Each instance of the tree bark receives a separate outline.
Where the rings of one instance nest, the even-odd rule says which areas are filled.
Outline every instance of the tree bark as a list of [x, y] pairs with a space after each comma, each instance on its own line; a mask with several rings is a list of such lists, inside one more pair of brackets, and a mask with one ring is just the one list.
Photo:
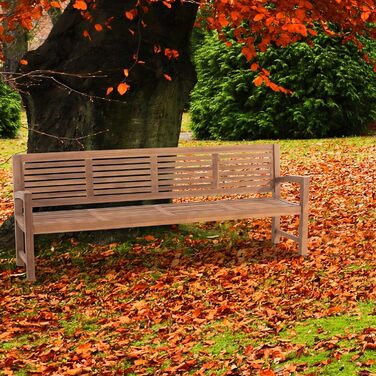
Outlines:
[[[24, 74], [17, 82], [26, 108], [29, 126], [28, 153], [75, 150], [162, 147], [177, 146], [179, 137], [182, 114], [196, 80], [194, 68], [190, 60], [190, 38], [198, 7], [190, 3], [174, 3], [170, 10], [161, 2], [150, 4], [148, 13], [129, 21], [124, 15], [125, 11], [131, 9], [134, 3], [115, 0], [97, 0], [92, 23], [84, 19], [77, 10], [72, 7], [73, 0], [58, 19], [46, 41], [37, 49], [26, 54], [27, 65], [20, 68]], [[0, 232], [0, 248], [9, 248], [9, 227], [9, 223]], [[116, 92], [117, 84], [126, 79], [131, 88], [123, 97]], [[179, 51], [179, 59], [168, 59], [164, 53], [166, 48]], [[100, 32], [93, 30], [96, 23], [101, 24], [105, 30]], [[107, 87], [115, 87], [110, 96], [106, 97]], [[111, 18], [109, 30], [103, 25]], [[129, 69], [129, 77], [125, 78], [124, 69]], [[85, 31], [89, 32], [90, 38], [82, 36]], [[165, 74], [171, 77], [172, 81], [165, 79]]]
[[[103, 25], [106, 20], [116, 15], [111, 24], [111, 29], [98, 32], [70, 4], [58, 20], [44, 44], [36, 50], [28, 53], [25, 58], [30, 63], [22, 72], [41, 71], [45, 73], [30, 76], [19, 81], [28, 117], [29, 131], [28, 152], [42, 152], [87, 149], [102, 149], [177, 146], [182, 114], [196, 79], [195, 72], [189, 57], [190, 37], [197, 9], [193, 4], [176, 4], [170, 9], [160, 3], [151, 5], [148, 13], [144, 15], [142, 20], [138, 17], [131, 21], [124, 18], [125, 5], [117, 0], [96, 1], [97, 7], [93, 14], [94, 22]], [[123, 80], [125, 68], [130, 70], [127, 82], [131, 87], [128, 93], [121, 97], [116, 91], [117, 84]], [[179, 50], [180, 57], [176, 60], [169, 60], [163, 55], [164, 48]], [[116, 89], [105, 99], [107, 88], [112, 86]], [[163, 53], [154, 53], [155, 46], [161, 46]], [[69, 73], [73, 76], [48, 73], [51, 71]], [[77, 77], [78, 74], [92, 74], [93, 77]], [[91, 39], [82, 36], [86, 29]], [[165, 79], [164, 74], [171, 76], [172, 82]], [[141, 27], [141, 21], [147, 24]]]

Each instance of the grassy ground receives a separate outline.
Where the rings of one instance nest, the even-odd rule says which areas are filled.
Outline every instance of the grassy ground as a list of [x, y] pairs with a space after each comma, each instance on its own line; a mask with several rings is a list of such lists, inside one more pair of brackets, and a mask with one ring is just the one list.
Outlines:
[[[124, 243], [100, 244], [79, 243], [75, 238], [60, 239], [39, 248], [37, 260], [38, 283], [34, 284], [25, 283], [22, 268], [16, 268], [12, 254], [0, 252], [0, 375], [224, 375], [335, 375], [354, 376], [375, 375], [376, 327], [375, 219], [376, 137], [351, 138], [296, 141], [281, 141], [283, 173], [311, 175], [310, 200], [309, 255], [306, 259], [296, 256], [296, 245], [287, 239], [274, 247], [270, 241], [270, 219], [261, 219], [180, 226], [163, 230], [150, 229]], [[7, 161], [0, 169], [0, 220], [11, 212], [11, 170]], [[25, 148], [25, 137], [12, 141], [0, 140], [0, 161]], [[295, 231], [298, 223], [295, 219], [284, 219], [283, 228]], [[287, 187], [283, 193], [286, 197], [297, 198], [297, 187]], [[219, 143], [188, 141], [181, 145], [215, 144]]]

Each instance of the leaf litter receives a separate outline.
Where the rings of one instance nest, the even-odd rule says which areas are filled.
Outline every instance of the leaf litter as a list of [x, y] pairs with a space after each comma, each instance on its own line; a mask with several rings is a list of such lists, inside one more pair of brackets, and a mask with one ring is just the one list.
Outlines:
[[[69, 242], [57, 241], [48, 248], [40, 250], [37, 260], [39, 276], [36, 284], [25, 283], [22, 268], [15, 270], [8, 257], [1, 259], [0, 300], [0, 374], [61, 375], [188, 375], [281, 375], [320, 374], [349, 355], [358, 375], [374, 375], [376, 371], [374, 359], [376, 341], [375, 306], [376, 291], [375, 252], [375, 217], [376, 147], [370, 138], [364, 145], [351, 139], [284, 143], [283, 147], [282, 173], [311, 175], [309, 241], [309, 256], [305, 259], [297, 255], [295, 243], [284, 239], [277, 247], [270, 243], [270, 218], [174, 227], [165, 232], [148, 234], [127, 244], [82, 244], [73, 239]], [[300, 324], [328, 318], [353, 317], [360, 321], [359, 303], [371, 304], [370, 321], [363, 329], [323, 336], [323, 329], [317, 328], [313, 343], [294, 342], [294, 331]], [[13, 210], [8, 194], [2, 194], [0, 216], [2, 220]], [[298, 187], [288, 186], [282, 191], [286, 198], [298, 199]], [[285, 218], [282, 227], [296, 232], [298, 220]], [[3, 187], [9, 187], [11, 175], [2, 169], [0, 181]], [[308, 358], [313, 354], [321, 354], [312, 365]]]

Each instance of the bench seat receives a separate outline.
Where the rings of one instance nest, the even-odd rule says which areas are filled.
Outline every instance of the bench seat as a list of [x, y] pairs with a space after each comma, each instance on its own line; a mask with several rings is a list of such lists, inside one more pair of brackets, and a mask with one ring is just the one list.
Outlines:
[[[182, 203], [116, 207], [110, 208], [99, 208], [38, 212], [33, 214], [33, 234], [40, 234], [113, 229], [148, 226], [165, 225], [180, 223], [185, 223], [239, 219], [263, 216], [266, 210], [270, 216], [290, 215], [299, 214], [300, 210], [300, 205], [274, 198], [259, 198], [255, 199], [226, 200]], [[24, 230], [23, 216], [19, 216], [18, 221], [20, 227]]]

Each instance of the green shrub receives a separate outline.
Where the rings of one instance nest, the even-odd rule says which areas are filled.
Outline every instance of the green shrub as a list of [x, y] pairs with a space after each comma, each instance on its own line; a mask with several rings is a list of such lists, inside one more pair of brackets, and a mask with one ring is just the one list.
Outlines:
[[13, 91], [6, 85], [0, 81], [0, 138], [15, 138], [20, 127], [21, 103], [19, 95]]
[[[293, 95], [287, 95], [273, 91], [265, 86], [255, 87], [252, 82], [256, 76], [240, 52], [241, 46], [226, 47], [214, 34], [206, 35], [203, 43], [195, 50], [195, 61], [198, 77], [198, 82], [191, 97], [192, 129], [197, 139], [224, 139], [229, 140], [271, 138], [307, 138], [355, 135], [363, 133], [369, 124], [376, 119], [376, 76], [371, 66], [363, 60], [357, 48], [350, 44], [343, 45], [341, 41], [321, 33], [313, 41], [313, 48], [303, 41], [284, 48], [271, 48], [259, 56], [260, 65], [269, 70], [273, 81], [293, 91]], [[371, 54], [376, 52], [375, 42], [367, 41]]]

